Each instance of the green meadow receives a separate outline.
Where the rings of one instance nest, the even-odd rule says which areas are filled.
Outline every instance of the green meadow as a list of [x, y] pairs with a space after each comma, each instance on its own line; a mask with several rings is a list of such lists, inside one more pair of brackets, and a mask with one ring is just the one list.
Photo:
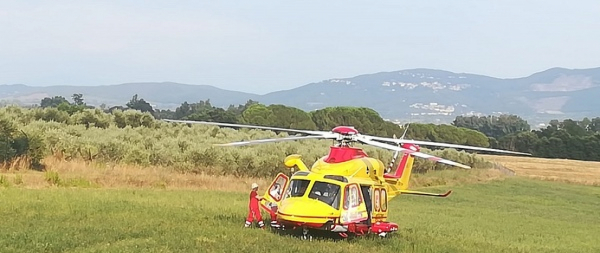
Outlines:
[[[30, 189], [12, 186], [0, 188], [0, 252], [600, 252], [600, 187], [515, 178], [456, 186], [452, 195], [447, 198], [435, 198], [416, 196], [402, 196], [392, 199], [390, 219], [400, 225], [400, 231], [389, 238], [367, 237], [344, 240], [317, 238], [312, 241], [303, 241], [294, 236], [282, 235], [266, 230], [242, 228], [247, 210], [247, 193], [225, 192], [202, 190], [80, 188], [57, 187]], [[427, 188], [426, 190], [440, 192], [447, 188]]]

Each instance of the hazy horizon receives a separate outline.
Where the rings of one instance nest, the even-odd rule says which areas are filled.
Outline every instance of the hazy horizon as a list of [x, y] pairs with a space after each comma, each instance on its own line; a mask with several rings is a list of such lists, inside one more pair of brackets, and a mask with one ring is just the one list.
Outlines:
[[50, 3], [39, 1], [3, 1], [0, 5], [0, 78], [0, 84], [23, 84], [31, 86], [78, 85], [111, 85], [135, 82], [171, 82], [214, 86], [219, 88], [260, 94], [289, 89], [331, 78], [348, 78], [364, 74], [420, 68], [437, 69], [459, 73], [479, 74], [500, 78], [520, 78], [554, 67], [580, 69], [600, 67], [599, 27], [600, 21], [596, 16], [600, 1], [463, 1], [455, 3], [444, 1], [413, 2], [381, 1], [375, 3], [363, 1], [293, 2], [262, 1], [258, 3], [225, 1], [213, 2], [184, 1], [163, 3], [158, 1], [54, 1]]

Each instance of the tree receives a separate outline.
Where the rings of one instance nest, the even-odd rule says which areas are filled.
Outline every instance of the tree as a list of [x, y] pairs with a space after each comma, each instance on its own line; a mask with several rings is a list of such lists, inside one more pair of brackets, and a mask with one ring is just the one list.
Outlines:
[[318, 129], [326, 131], [330, 130], [334, 127], [342, 125], [351, 126], [355, 127], [359, 131], [365, 134], [382, 136], [383, 137], [392, 137], [393, 134], [402, 134], [402, 128], [398, 125], [384, 121], [377, 112], [369, 108], [359, 107], [340, 106], [338, 107], [328, 107], [310, 112], [311, 117]]
[[457, 116], [451, 124], [458, 127], [462, 127], [478, 131], [484, 133], [486, 136], [498, 139], [506, 135], [519, 132], [530, 131], [531, 128], [527, 121], [516, 115], [510, 115], [505, 114], [498, 116], [483, 116], [485, 117], [472, 116], [468, 117], [464, 116]]
[[445, 124], [437, 125], [431, 123], [427, 124], [412, 123], [408, 129], [406, 138], [431, 141], [436, 142], [440, 142], [471, 146], [486, 147], [490, 147], [490, 139], [480, 132], [465, 128]]
[[503, 149], [511, 150], [521, 152], [532, 153], [532, 154], [537, 152], [537, 148], [541, 141], [535, 133], [531, 132], [520, 132], [516, 133], [512, 133], [508, 135], [504, 136], [498, 140], [498, 148]]
[[63, 103], [70, 104], [64, 97], [60, 96], [56, 96], [51, 98], [50, 97], [46, 97], [42, 99], [40, 105], [42, 108], [53, 107], [57, 107], [61, 104]]
[[272, 110], [264, 105], [260, 104], [253, 104], [244, 111], [240, 120], [240, 123], [253, 125], [266, 126], [272, 126], [275, 121], [275, 116]]
[[138, 110], [142, 112], [148, 112], [152, 114], [153, 115], [154, 114], [154, 110], [152, 106], [147, 102], [143, 99], [138, 99], [138, 95], [136, 93], [132, 98], [126, 105], [128, 109]]
[[41, 166], [40, 162], [43, 157], [42, 142], [38, 136], [29, 136], [23, 131], [19, 131], [12, 121], [0, 115], [0, 163], [8, 163], [19, 157], [25, 157], [29, 158], [29, 165], [34, 168]]
[[269, 105], [267, 108], [272, 112], [273, 118], [272, 117], [273, 122], [270, 122], [270, 126], [276, 127], [296, 129], [311, 130], [316, 130], [317, 128], [315, 124], [311, 118], [309, 114], [304, 111], [297, 108], [280, 105]]
[[83, 95], [81, 94], [73, 94], [72, 97], [73, 100], [75, 105], [82, 106], [84, 105]]

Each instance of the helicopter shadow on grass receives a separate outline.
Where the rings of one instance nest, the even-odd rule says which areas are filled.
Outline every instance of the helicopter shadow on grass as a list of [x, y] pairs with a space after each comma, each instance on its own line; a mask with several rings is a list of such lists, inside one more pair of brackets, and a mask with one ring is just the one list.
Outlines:
[[[374, 234], [369, 234], [357, 236], [348, 233], [348, 237], [343, 237], [336, 233], [322, 230], [310, 230], [309, 234], [313, 239], [304, 238], [302, 229], [279, 229], [271, 227], [270, 224], [271, 220], [267, 218], [263, 220], [265, 227], [265, 231], [284, 237], [288, 237], [300, 240], [327, 241], [332, 241], [334, 242], [343, 241], [351, 243], [359, 243], [360, 241], [369, 240], [384, 242], [389, 240], [401, 238], [401, 236], [397, 233], [391, 233], [384, 237]], [[239, 222], [239, 220], [245, 220], [245, 217], [233, 214], [220, 214], [212, 216], [212, 220], [234, 224]], [[255, 222], [250, 228], [243, 228], [246, 229], [258, 229]]]
[[[398, 239], [400, 235], [395, 233], [389, 234], [384, 237], [382, 237], [376, 234], [369, 234], [358, 236], [350, 234], [346, 237], [340, 235], [329, 231], [319, 230], [310, 230], [309, 233], [310, 237], [304, 237], [302, 229], [281, 229], [268, 227], [265, 229], [270, 232], [281, 236], [310, 241], [310, 240], [325, 241], [332, 241], [334, 242], [343, 241], [351, 243], [357, 243], [364, 240], [378, 240], [385, 241], [393, 239]], [[266, 220], [264, 224], [269, 224], [270, 220]]]
[[300, 240], [307, 240], [330, 241], [339, 241], [348, 240], [348, 238], [345, 238], [337, 234], [325, 231], [314, 230], [310, 230], [309, 234], [309, 238], [304, 237], [302, 229], [286, 229], [268, 228], [269, 232], [284, 237], [288, 237]]

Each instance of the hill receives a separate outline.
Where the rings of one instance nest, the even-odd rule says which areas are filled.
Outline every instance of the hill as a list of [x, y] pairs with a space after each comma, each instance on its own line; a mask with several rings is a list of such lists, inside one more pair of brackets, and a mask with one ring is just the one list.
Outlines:
[[244, 104], [248, 99], [257, 100], [264, 104], [283, 104], [296, 107], [307, 111], [330, 106], [363, 106], [373, 108], [386, 118], [391, 119], [436, 122], [448, 122], [458, 115], [487, 115], [499, 113], [517, 114], [534, 123], [547, 123], [550, 119], [579, 118], [597, 116], [600, 112], [600, 100], [595, 99], [595, 94], [600, 94], [600, 68], [580, 69], [553, 68], [521, 78], [503, 79], [480, 75], [429, 69], [414, 69], [361, 75], [349, 78], [336, 78], [308, 84], [293, 89], [277, 91], [262, 95], [226, 90], [207, 85], [191, 85], [168, 82], [156, 83], [132, 83], [102, 86], [66, 86], [34, 87], [23, 85], [0, 85], [0, 100], [11, 101], [18, 101], [24, 104], [38, 103], [43, 97], [59, 95], [69, 97], [74, 93], [82, 93], [89, 104], [121, 105], [127, 102], [134, 93], [159, 108], [166, 109], [178, 107], [183, 101], [193, 102], [209, 99], [213, 105], [224, 107], [234, 104]]
[[94, 86], [58, 86], [38, 87], [28, 86], [20, 84], [14, 85], [0, 85], [0, 100], [11, 101], [19, 101], [22, 105], [39, 104], [44, 97], [57, 96], [62, 96], [70, 100], [71, 95], [77, 93], [82, 93], [87, 104], [99, 106], [100, 104], [113, 105], [122, 105], [126, 103], [136, 94], [156, 107], [163, 109], [175, 108], [181, 105], [184, 101], [193, 102], [209, 99], [215, 101], [214, 105], [225, 106], [243, 103], [249, 99], [257, 100], [259, 95], [235, 91], [226, 90], [208, 85], [195, 85], [170, 82], [142, 82], [138, 83], [128, 83], [116, 85]]
[[471, 74], [460, 74], [446, 71], [426, 69], [417, 69], [377, 73], [350, 78], [332, 79], [310, 84], [290, 90], [274, 92], [259, 98], [262, 103], [280, 103], [284, 102], [288, 105], [308, 110], [337, 105], [367, 106], [376, 110], [384, 117], [394, 119], [441, 119], [446, 122], [459, 115], [488, 115], [498, 113], [510, 113], [519, 115], [530, 120], [540, 119], [542, 123], [554, 118], [594, 116], [600, 114], [600, 101], [591, 97], [600, 92], [600, 68], [577, 70], [554, 68], [522, 78], [503, 79]]

